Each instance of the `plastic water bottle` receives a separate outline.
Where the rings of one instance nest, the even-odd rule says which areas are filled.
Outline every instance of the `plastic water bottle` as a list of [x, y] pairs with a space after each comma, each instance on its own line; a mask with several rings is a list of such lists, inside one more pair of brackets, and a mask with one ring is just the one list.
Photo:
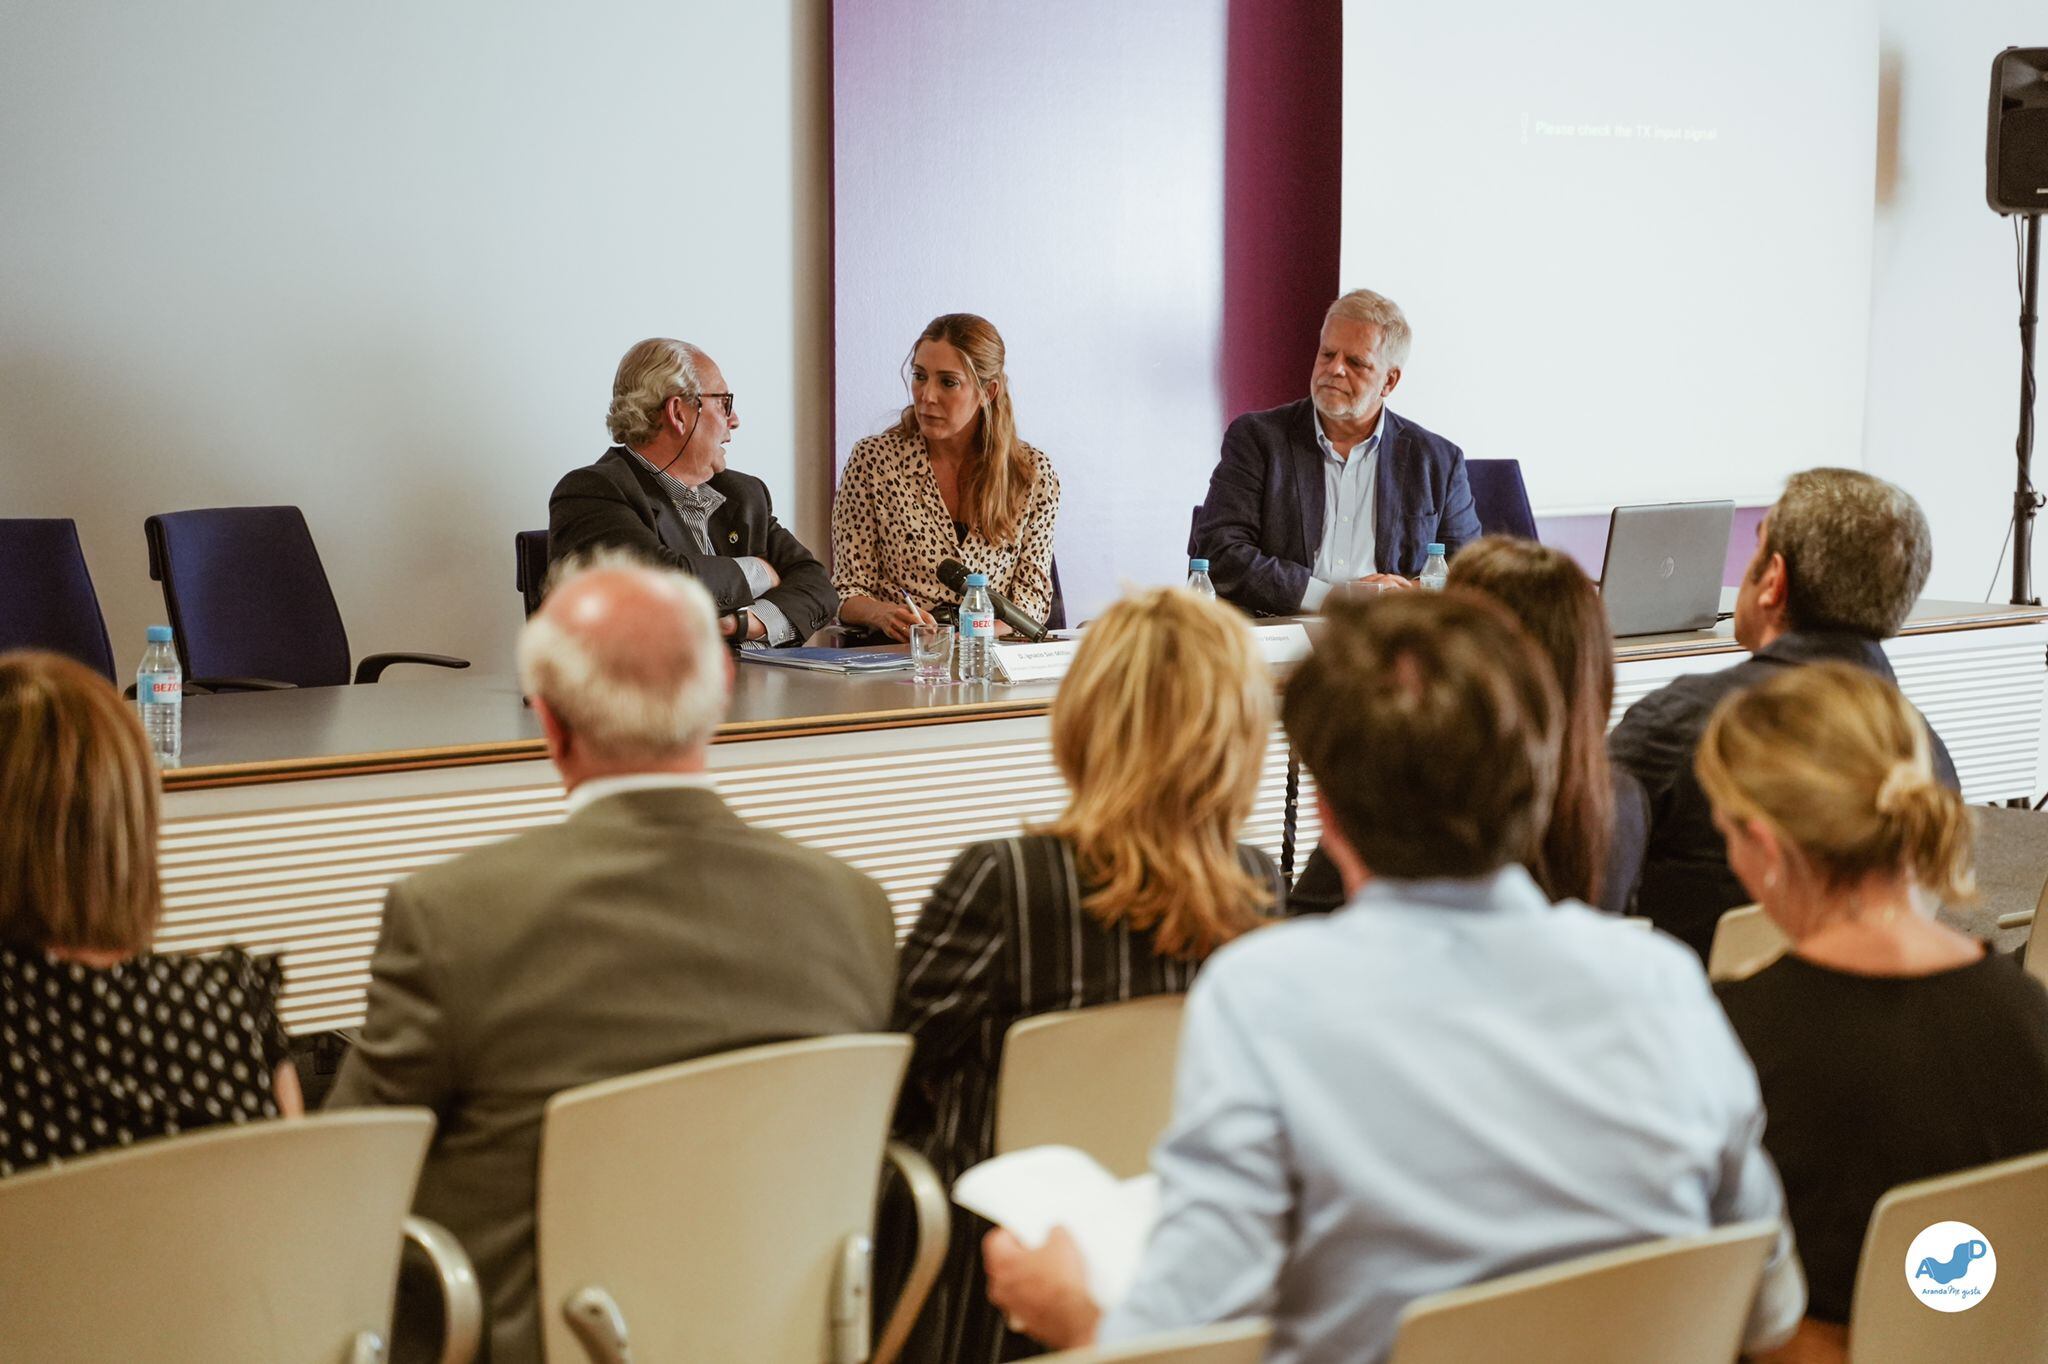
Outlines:
[[1194, 558], [1189, 561], [1188, 589], [1200, 597], [1210, 600], [1216, 600], [1217, 594], [1209, 574], [1209, 562], [1204, 558]]
[[981, 573], [970, 573], [966, 579], [966, 589], [958, 614], [958, 675], [961, 682], [984, 682], [990, 680], [993, 672], [993, 652], [995, 645], [995, 617], [988, 589], [988, 577]]
[[1419, 580], [1421, 588], [1440, 591], [1447, 585], [1448, 565], [1443, 544], [1433, 542], [1427, 545], [1427, 558]]
[[176, 766], [182, 757], [182, 670], [173, 645], [173, 633], [170, 627], [158, 625], [147, 627], [147, 646], [136, 676], [136, 705], [153, 752], [160, 766]]

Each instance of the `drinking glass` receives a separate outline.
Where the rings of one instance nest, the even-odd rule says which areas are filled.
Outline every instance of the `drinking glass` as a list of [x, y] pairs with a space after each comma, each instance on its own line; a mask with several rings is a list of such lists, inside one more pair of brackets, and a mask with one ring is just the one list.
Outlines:
[[921, 684], [943, 684], [952, 680], [955, 627], [950, 624], [916, 624], [911, 627], [909, 646], [912, 663], [912, 681]]

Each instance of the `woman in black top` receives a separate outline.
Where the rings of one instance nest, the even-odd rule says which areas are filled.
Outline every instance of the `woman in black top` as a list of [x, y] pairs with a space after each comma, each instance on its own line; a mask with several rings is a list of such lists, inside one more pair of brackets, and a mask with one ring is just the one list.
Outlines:
[[[1649, 825], [1648, 798], [1640, 782], [1611, 763], [1604, 743], [1614, 689], [1613, 636], [1598, 590], [1577, 563], [1561, 551], [1517, 537], [1487, 536], [1464, 547], [1451, 562], [1448, 585], [1479, 591], [1505, 606], [1551, 662], [1566, 706], [1559, 777], [1549, 825], [1529, 871], [1551, 900], [1573, 899], [1616, 913], [1630, 913], [1645, 854]], [[1337, 869], [1319, 846], [1303, 869], [1289, 901], [1291, 912], [1328, 912], [1345, 902]]]
[[[924, 1149], [946, 1181], [992, 1154], [995, 1086], [1007, 1027], [1033, 1015], [1185, 990], [1211, 951], [1264, 921], [1282, 889], [1270, 859], [1237, 841], [1251, 809], [1274, 723], [1273, 683], [1242, 616], [1178, 587], [1135, 593], [1093, 622], [1055, 699], [1051, 719], [1053, 756], [1072, 793], [1064, 814], [1042, 831], [965, 848], [934, 890], [902, 951], [894, 1025], [916, 1039], [897, 1122], [902, 1136]], [[975, 1364], [1038, 1349], [1020, 1336], [1005, 1342], [1001, 1319], [985, 1298], [979, 1243], [988, 1225], [956, 1209], [950, 1260], [911, 1344], [912, 1357]]]
[[214, 957], [159, 957], [146, 952], [162, 907], [157, 871], [158, 773], [137, 717], [98, 674], [51, 653], [0, 653], [0, 1175], [204, 1125], [297, 1113], [303, 1107], [275, 1007], [282, 976], [274, 959], [256, 960], [233, 950]]
[[1764, 1143], [1779, 1167], [1809, 1284], [1809, 1319], [1793, 1346], [1804, 1360], [1843, 1351], [1862, 1241], [1878, 1198], [1898, 1185], [2048, 1148], [2048, 995], [2008, 958], [1941, 924], [1919, 906], [1924, 899], [1970, 894], [1971, 824], [1958, 796], [1933, 777], [1926, 726], [1890, 683], [1848, 664], [1824, 663], [1796, 668], [1721, 703], [1694, 759], [1737, 876], [1793, 944], [1789, 954], [1745, 980], [1721, 986], [1723, 1006], [1756, 1065], [1768, 1119]]

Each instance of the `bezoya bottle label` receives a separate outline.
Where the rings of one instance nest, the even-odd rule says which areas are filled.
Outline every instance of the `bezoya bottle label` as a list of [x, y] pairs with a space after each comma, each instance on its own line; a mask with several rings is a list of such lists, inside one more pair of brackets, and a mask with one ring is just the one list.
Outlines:
[[144, 705], [176, 703], [181, 699], [181, 679], [175, 673], [145, 673], [138, 677], [137, 696], [140, 703]]
[[995, 635], [994, 613], [990, 612], [962, 612], [960, 618], [961, 630], [964, 635], [970, 638], [992, 640]]

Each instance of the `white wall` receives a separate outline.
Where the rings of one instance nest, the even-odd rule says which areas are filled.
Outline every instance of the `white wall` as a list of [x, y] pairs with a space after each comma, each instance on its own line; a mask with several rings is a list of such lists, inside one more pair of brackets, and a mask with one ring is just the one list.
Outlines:
[[544, 525], [553, 480], [602, 452], [611, 371], [628, 344], [654, 333], [703, 343], [741, 396], [732, 462], [767, 479], [786, 520], [820, 541], [829, 440], [826, 39], [825, 0], [619, 0], [571, 7], [466, 3], [315, 5], [229, 0], [201, 7], [77, 0], [6, 6], [0, 82], [0, 515], [76, 517], [122, 667], [132, 666], [162, 601], [147, 572], [140, 522], [155, 510], [279, 501], [304, 507], [359, 653], [410, 646], [467, 655], [486, 671], [506, 672], [520, 612], [513, 586], [512, 533]]
[[[1866, 468], [1908, 488], [1925, 506], [1935, 533], [1936, 557], [1929, 593], [1954, 600], [2009, 599], [2010, 564], [1993, 574], [2011, 508], [2018, 405], [2018, 308], [2011, 223], [1985, 207], [1984, 154], [1990, 62], [2004, 46], [2048, 46], [2048, 10], [2036, 0], [1967, 0], [1937, 5], [1921, 0], [1880, 0], [1881, 118], [1873, 265], [1870, 368], [1865, 427]], [[2048, 432], [2036, 441], [2035, 482], [2048, 485]], [[2037, 576], [2048, 559], [2035, 554]]]

